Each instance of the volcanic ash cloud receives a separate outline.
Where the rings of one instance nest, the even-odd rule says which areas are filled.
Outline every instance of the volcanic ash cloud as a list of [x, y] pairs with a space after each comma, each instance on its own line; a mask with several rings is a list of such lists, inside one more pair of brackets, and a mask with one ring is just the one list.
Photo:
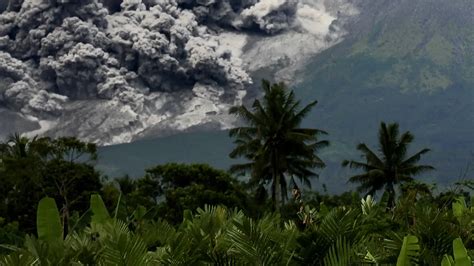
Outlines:
[[[228, 117], [223, 118], [227, 108], [231, 105], [240, 103], [248, 85], [252, 83], [246, 66], [238, 56], [242, 53], [224, 38], [227, 32], [244, 35], [248, 32], [269, 37], [287, 32], [301, 26], [298, 16], [311, 14], [301, 12], [301, 3], [297, 0], [244, 0], [240, 1], [222, 0], [103, 0], [103, 4], [97, 0], [10, 0], [0, 5], [0, 92], [0, 107], [14, 111], [33, 121], [54, 121], [45, 133], [51, 135], [71, 134], [104, 144], [129, 141], [137, 134], [154, 125], [172, 126], [178, 124], [180, 130], [186, 127], [186, 123], [173, 120], [182, 118], [194, 125], [204, 122], [213, 122], [229, 125]], [[82, 118], [76, 118], [73, 114], [81, 114]], [[245, 42], [238, 41], [241, 47]]]

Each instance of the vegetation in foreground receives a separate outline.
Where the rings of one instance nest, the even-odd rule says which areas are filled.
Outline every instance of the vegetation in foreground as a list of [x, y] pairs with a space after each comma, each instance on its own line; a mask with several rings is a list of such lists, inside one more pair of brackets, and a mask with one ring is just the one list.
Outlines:
[[[415, 139], [410, 132], [400, 134], [398, 124], [381, 124], [379, 131], [379, 146], [377, 152], [364, 144], [357, 145], [363, 160], [346, 160], [343, 165], [360, 170], [348, 180], [359, 184], [359, 192], [348, 192], [341, 195], [327, 195], [305, 190], [317, 174], [314, 170], [325, 166], [316, 153], [330, 143], [319, 138], [328, 133], [322, 130], [300, 127], [301, 121], [317, 102], [301, 107], [293, 93], [282, 84], [263, 82], [265, 95], [262, 101], [256, 100], [251, 109], [242, 106], [233, 108], [231, 112], [240, 115], [247, 124], [230, 132], [237, 146], [230, 156], [246, 158], [246, 162], [233, 167], [230, 173], [202, 165], [165, 164], [148, 169], [144, 177], [137, 179], [125, 177], [108, 180], [93, 168], [97, 156], [95, 145], [84, 143], [74, 138], [27, 138], [16, 135], [0, 146], [0, 265], [284, 265], [471, 265], [474, 257], [474, 182], [464, 177], [453, 188], [436, 194], [435, 187], [415, 180], [418, 174], [433, 170], [433, 166], [418, 164], [428, 148], [409, 156], [409, 145]], [[244, 178], [236, 179], [231, 173], [244, 174]]]

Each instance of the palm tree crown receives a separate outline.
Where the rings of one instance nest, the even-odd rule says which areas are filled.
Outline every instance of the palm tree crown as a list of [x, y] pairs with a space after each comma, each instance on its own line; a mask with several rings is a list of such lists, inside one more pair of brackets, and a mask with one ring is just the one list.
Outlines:
[[18, 158], [22, 158], [27, 157], [30, 152], [31, 154], [31, 149], [30, 149], [32, 145], [36, 140], [36, 138], [32, 140], [29, 139], [25, 137], [22, 137], [20, 134], [16, 133], [14, 134], [9, 136], [8, 140], [5, 142], [0, 144], [0, 155], [5, 156], [9, 156]]
[[378, 139], [379, 141], [379, 156], [366, 145], [362, 143], [357, 146], [357, 150], [361, 152], [365, 162], [351, 161], [345, 160], [342, 166], [348, 166], [355, 169], [362, 169], [364, 173], [350, 177], [349, 181], [355, 183], [359, 183], [358, 191], [366, 192], [372, 196], [375, 192], [384, 188], [389, 194], [389, 206], [393, 206], [395, 198], [395, 186], [401, 183], [413, 181], [413, 177], [427, 171], [435, 169], [431, 166], [427, 165], [417, 165], [422, 155], [430, 151], [429, 149], [423, 149], [411, 156], [407, 156], [407, 151], [409, 144], [413, 142], [414, 136], [408, 131], [399, 136], [399, 125], [396, 123], [386, 125], [383, 121], [380, 126]]
[[235, 138], [236, 147], [230, 154], [230, 158], [245, 157], [249, 162], [232, 166], [231, 171], [238, 174], [251, 173], [250, 185], [262, 187], [271, 183], [271, 191], [273, 204], [276, 209], [278, 204], [277, 196], [281, 197], [282, 202], [286, 201], [288, 184], [286, 178], [290, 177], [296, 187], [294, 176], [306, 185], [310, 186], [310, 177], [318, 176], [312, 169], [325, 167], [322, 160], [315, 154], [317, 150], [328, 145], [328, 141], [319, 141], [317, 136], [328, 134], [321, 130], [309, 128], [301, 128], [300, 124], [305, 117], [317, 103], [317, 101], [312, 102], [300, 109], [300, 101], [296, 100], [293, 91], [289, 91], [283, 83], [272, 84], [264, 80], [262, 86], [265, 94], [262, 101], [255, 100], [250, 110], [244, 106], [238, 106], [231, 108], [230, 113], [240, 116], [246, 122], [247, 126], [235, 128], [230, 131], [230, 136]]

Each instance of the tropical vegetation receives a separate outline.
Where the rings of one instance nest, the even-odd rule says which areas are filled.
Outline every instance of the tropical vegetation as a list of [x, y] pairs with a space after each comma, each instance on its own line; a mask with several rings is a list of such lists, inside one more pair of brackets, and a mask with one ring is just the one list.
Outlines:
[[387, 125], [382, 121], [379, 131], [379, 145], [378, 149], [382, 155], [380, 157], [364, 143], [359, 144], [357, 148], [362, 154], [365, 161], [361, 162], [352, 160], [347, 160], [343, 161], [342, 165], [357, 169], [363, 169], [363, 173], [350, 177], [349, 181], [355, 183], [360, 183], [358, 189], [362, 192], [367, 192], [368, 195], [374, 195], [376, 191], [383, 189], [389, 194], [389, 206], [393, 206], [395, 201], [395, 186], [407, 182], [413, 182], [415, 176], [430, 170], [434, 170], [434, 167], [427, 165], [417, 165], [423, 155], [431, 150], [425, 148], [411, 156], [407, 155], [409, 145], [414, 140], [414, 136], [408, 131], [399, 136], [399, 125], [395, 123]]
[[[319, 140], [318, 136], [328, 134], [324, 131], [314, 128], [301, 128], [301, 122], [317, 103], [315, 100], [302, 108], [300, 101], [296, 99], [293, 91], [288, 91], [284, 83], [272, 84], [264, 79], [262, 86], [264, 93], [263, 101], [255, 100], [250, 111], [246, 106], [238, 106], [231, 108], [230, 113], [235, 114], [244, 119], [248, 125], [232, 129], [229, 133], [235, 140], [236, 147], [230, 154], [231, 158], [244, 157], [248, 162], [231, 166], [231, 172], [242, 174], [250, 173], [251, 177], [249, 184], [261, 188], [266, 187], [270, 182], [273, 207], [277, 209], [280, 201], [283, 205], [288, 195], [287, 189], [290, 183], [296, 188], [298, 187], [295, 177], [304, 184], [310, 187], [311, 183], [309, 178], [318, 176], [313, 169], [325, 167], [324, 162], [316, 155], [316, 151], [329, 145], [329, 141]], [[291, 183], [286, 180], [290, 177]]]
[[251, 109], [240, 105], [230, 111], [244, 119], [243, 124], [229, 133], [237, 145], [231, 157], [242, 157], [245, 161], [241, 161], [228, 172], [202, 164], [191, 165], [172, 163], [151, 167], [142, 178], [118, 177], [109, 179], [95, 169], [97, 146], [72, 138], [29, 138], [16, 134], [0, 144], [0, 265], [395, 265], [399, 266], [410, 265], [472, 265], [474, 256], [474, 184], [467, 171], [452, 187], [441, 190], [416, 178], [434, 168], [419, 161], [430, 150], [424, 149], [412, 154], [410, 148], [415, 137], [408, 131], [400, 135], [398, 124], [381, 124], [379, 131], [379, 151], [374, 151], [364, 144], [357, 145], [363, 161], [349, 160], [342, 164], [360, 171], [347, 179], [360, 185], [358, 190], [336, 195], [310, 190], [311, 178], [318, 176], [314, 169], [325, 166], [317, 152], [329, 143], [319, 138], [327, 133], [318, 129], [301, 127], [301, 122], [317, 102], [303, 106], [284, 85], [263, 82], [265, 95], [262, 101], [255, 101]]

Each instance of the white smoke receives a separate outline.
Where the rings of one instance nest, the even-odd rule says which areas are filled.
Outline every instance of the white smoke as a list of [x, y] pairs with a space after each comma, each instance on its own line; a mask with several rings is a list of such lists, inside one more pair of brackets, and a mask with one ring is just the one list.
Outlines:
[[261, 30], [270, 33], [276, 33], [291, 28], [294, 22], [299, 0], [262, 0], [254, 5], [242, 11], [241, 16], [242, 24], [244, 25], [249, 24], [249, 21], [258, 25]]
[[[249, 47], [243, 56], [243, 60], [247, 62], [246, 69], [253, 72], [263, 69], [271, 69], [275, 79], [293, 83], [299, 82], [297, 73], [306, 66], [310, 59], [322, 51], [333, 46], [342, 40], [346, 33], [343, 26], [347, 20], [357, 15], [357, 8], [345, 0], [300, 0], [297, 4], [295, 14], [295, 19], [290, 30], [286, 30], [275, 36], [261, 36]], [[282, 2], [279, 0], [262, 1], [259, 9], [248, 10], [259, 15], [263, 15], [271, 11], [273, 7]]]
[[320, 2], [312, 5], [306, 4], [301, 4], [297, 11], [297, 16], [299, 21], [302, 28], [313, 35], [321, 36], [325, 36], [329, 33], [330, 25], [336, 18], [327, 11], [324, 5]]

